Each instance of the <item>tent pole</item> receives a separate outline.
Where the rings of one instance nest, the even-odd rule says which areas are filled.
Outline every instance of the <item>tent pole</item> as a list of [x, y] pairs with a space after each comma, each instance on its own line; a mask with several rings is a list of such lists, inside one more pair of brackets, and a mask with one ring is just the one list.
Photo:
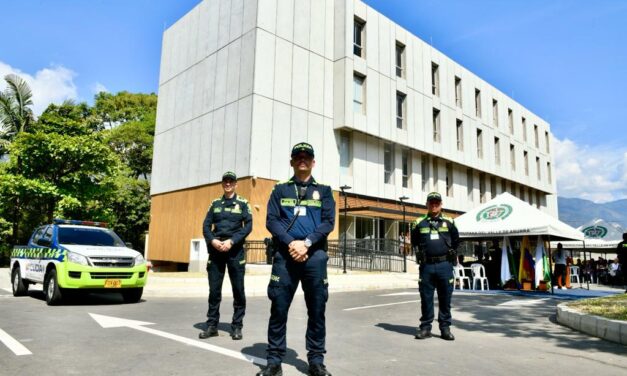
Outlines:
[[[588, 264], [586, 260], [586, 253], [585, 240], [582, 240], [583, 247], [584, 259], [584, 263], [586, 266], [587, 268]], [[587, 286], [587, 290], [589, 290], [589, 278], [587, 278], [586, 281]], [[591, 275], [590, 276], [591, 278]]]
[[548, 235], [548, 239], [549, 259], [549, 264], [551, 280], [551, 294], [554, 294], [553, 272], [552, 260], [551, 243], [551, 238], [549, 233]]

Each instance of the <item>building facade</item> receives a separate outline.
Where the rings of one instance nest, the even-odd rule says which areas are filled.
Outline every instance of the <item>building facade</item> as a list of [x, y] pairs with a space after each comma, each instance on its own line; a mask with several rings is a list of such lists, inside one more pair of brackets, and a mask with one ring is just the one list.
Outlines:
[[312, 144], [316, 151], [315, 177], [337, 190], [350, 185], [346, 199], [337, 195], [338, 212], [342, 212], [332, 238], [347, 233], [349, 238], [398, 238], [403, 215], [408, 222], [423, 212], [427, 192], [438, 191], [443, 195], [445, 207], [458, 214], [507, 191], [557, 217], [556, 187], [552, 164], [550, 127], [546, 122], [492, 86], [359, 0], [205, 0], [164, 32], [152, 180], [152, 202], [149, 249], [150, 259], [187, 263], [204, 254], [201, 223], [211, 200], [221, 193], [220, 178], [225, 170], [235, 171], [241, 177], [238, 191], [251, 200], [255, 227], [249, 239], [261, 240], [268, 234], [265, 228], [265, 207], [274, 182], [290, 178], [289, 153], [292, 145], [303, 140]]

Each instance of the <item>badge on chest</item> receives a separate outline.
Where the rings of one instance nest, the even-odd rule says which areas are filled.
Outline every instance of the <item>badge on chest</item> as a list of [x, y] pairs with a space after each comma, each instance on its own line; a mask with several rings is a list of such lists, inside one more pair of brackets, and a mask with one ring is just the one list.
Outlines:
[[308, 207], [302, 206], [298, 206], [294, 207], [294, 215], [297, 216], [306, 216], [307, 208]]

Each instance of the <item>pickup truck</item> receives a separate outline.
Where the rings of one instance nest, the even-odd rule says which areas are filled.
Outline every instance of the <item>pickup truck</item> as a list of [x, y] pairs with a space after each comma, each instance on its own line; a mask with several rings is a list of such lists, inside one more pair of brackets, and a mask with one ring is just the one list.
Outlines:
[[43, 291], [48, 305], [60, 304], [64, 298], [87, 292], [120, 292], [126, 303], [135, 303], [140, 301], [147, 278], [147, 267], [146, 262], [140, 253], [130, 248], [111, 230], [106, 227], [106, 223], [55, 219], [52, 224], [40, 226], [32, 233], [27, 246], [15, 246], [11, 255], [10, 268], [13, 296], [26, 296], [30, 284], [43, 284]]

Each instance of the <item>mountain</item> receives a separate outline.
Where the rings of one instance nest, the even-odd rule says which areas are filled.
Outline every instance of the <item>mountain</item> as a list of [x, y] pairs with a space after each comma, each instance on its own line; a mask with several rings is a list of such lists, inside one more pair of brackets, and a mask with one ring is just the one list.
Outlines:
[[606, 220], [608, 222], [616, 222], [623, 226], [623, 228], [627, 228], [627, 199], [598, 204], [588, 200], [574, 198], [558, 197], [558, 203], [559, 219], [564, 222], [576, 228], [588, 222], [598, 218]]

